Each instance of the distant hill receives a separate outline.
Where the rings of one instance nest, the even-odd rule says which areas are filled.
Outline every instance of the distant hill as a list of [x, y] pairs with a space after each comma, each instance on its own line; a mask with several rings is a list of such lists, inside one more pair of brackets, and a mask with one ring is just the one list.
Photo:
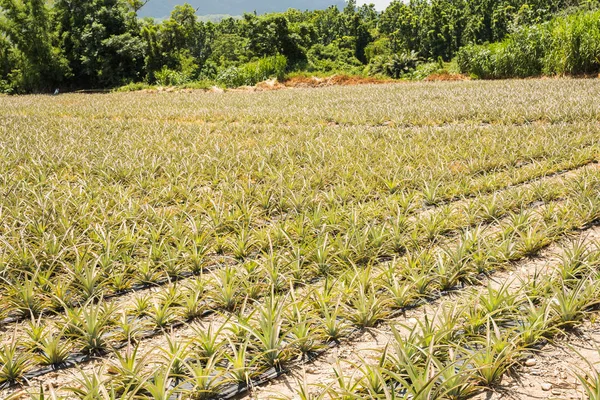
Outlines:
[[[324, 9], [332, 5], [336, 5], [340, 8], [345, 7], [345, 0], [223, 0], [217, 1], [195, 0], [188, 0], [187, 2], [198, 9], [197, 15], [241, 15], [246, 12], [256, 12], [260, 14], [271, 12], [281, 12], [290, 8], [294, 8], [304, 10]], [[176, 5], [186, 4], [185, 0], [151, 0], [140, 10], [139, 15], [145, 17], [163, 18], [168, 16]]]

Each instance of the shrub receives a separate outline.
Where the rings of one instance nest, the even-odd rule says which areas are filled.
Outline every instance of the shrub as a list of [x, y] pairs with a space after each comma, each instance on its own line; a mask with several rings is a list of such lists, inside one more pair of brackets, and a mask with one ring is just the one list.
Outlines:
[[268, 57], [236, 67], [231, 67], [221, 72], [217, 78], [218, 82], [228, 87], [250, 86], [274, 77], [280, 80], [284, 78], [287, 66], [287, 60], [285, 56], [279, 55], [278, 56]]
[[548, 74], [580, 74], [595, 73], [600, 71], [600, 11], [594, 12], [580, 12], [565, 18], [557, 18], [550, 23], [548, 27], [551, 44], [544, 58], [544, 72]]
[[307, 53], [308, 65], [309, 72], [322, 72], [331, 73], [339, 72], [358, 73], [362, 68], [362, 64], [355, 56], [355, 51], [346, 44], [341, 41], [337, 41], [326, 46], [321, 44], [314, 45]]
[[390, 55], [392, 56], [379, 56], [374, 58], [368, 68], [369, 74], [375, 75], [376, 74], [383, 74], [398, 80], [405, 75], [414, 71], [420, 63], [420, 59], [417, 53], [413, 51], [411, 51]]
[[447, 66], [444, 63], [440, 58], [437, 62], [430, 62], [424, 63], [417, 65], [416, 69], [410, 74], [410, 79], [417, 80], [421, 80], [425, 79], [431, 75], [436, 74], [448, 74], [452, 73], [452, 63]]
[[170, 69], [165, 66], [159, 71], [155, 73], [155, 78], [157, 85], [162, 86], [179, 86], [189, 82], [190, 78], [185, 74], [181, 72]]
[[365, 51], [365, 55], [369, 63], [377, 57], [380, 56], [388, 56], [392, 53], [391, 49], [390, 38], [384, 37], [373, 42], [366, 46]]
[[115, 90], [117, 92], [131, 92], [154, 88], [154, 86], [144, 83], [131, 83], [120, 87]]

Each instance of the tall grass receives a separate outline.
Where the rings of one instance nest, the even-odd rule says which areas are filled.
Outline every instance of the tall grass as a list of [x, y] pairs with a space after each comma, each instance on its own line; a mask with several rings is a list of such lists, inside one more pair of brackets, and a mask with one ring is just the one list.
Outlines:
[[218, 82], [228, 87], [251, 86], [271, 78], [283, 79], [287, 68], [287, 57], [280, 55], [263, 58], [257, 61], [247, 63], [237, 67], [232, 67], [222, 72], [217, 78]]
[[551, 74], [582, 74], [597, 73], [600, 69], [600, 11], [593, 12], [582, 12], [566, 18], [556, 18], [548, 27], [550, 34], [549, 40], [550, 45], [545, 55], [544, 62], [544, 72]]
[[547, 23], [520, 28], [501, 42], [492, 44], [466, 46], [458, 53], [457, 60], [461, 72], [470, 74], [476, 78], [493, 79], [547, 75], [569, 75], [592, 74], [600, 72], [600, 11], [580, 11], [571, 15], [556, 17]]

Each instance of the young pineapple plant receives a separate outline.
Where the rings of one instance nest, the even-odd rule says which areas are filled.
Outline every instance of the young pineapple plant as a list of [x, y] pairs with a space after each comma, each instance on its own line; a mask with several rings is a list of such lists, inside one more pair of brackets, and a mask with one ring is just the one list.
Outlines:
[[180, 301], [181, 314], [185, 320], [190, 321], [201, 317], [207, 311], [206, 296], [207, 292], [206, 283], [202, 277], [199, 277], [188, 284], [183, 291]]
[[36, 317], [42, 314], [47, 309], [47, 298], [37, 290], [37, 273], [32, 274], [25, 274], [19, 278], [7, 282], [7, 287], [6, 300], [10, 311], [23, 318]]
[[86, 354], [103, 354], [109, 349], [112, 332], [111, 328], [114, 309], [107, 309], [101, 304], [88, 304], [82, 308], [80, 312], [68, 321], [65, 333], [69, 338], [73, 340], [78, 350]]
[[153, 361], [151, 357], [150, 353], [142, 354], [139, 353], [139, 344], [135, 344], [128, 343], [124, 350], [114, 352], [115, 358], [109, 364], [106, 371], [111, 378], [111, 385], [116, 394], [123, 396], [130, 394], [134, 394], [144, 385], [149, 373], [148, 366]]
[[345, 309], [344, 316], [356, 326], [360, 328], [370, 328], [375, 326], [388, 315], [388, 311], [387, 302], [389, 301], [379, 294], [372, 285], [365, 286], [360, 282], [348, 300], [348, 303]]
[[0, 348], [0, 385], [5, 383], [14, 384], [25, 382], [25, 376], [31, 367], [30, 356], [19, 348], [19, 344], [15, 337], [11, 342], [2, 344]]
[[72, 352], [72, 345], [68, 340], [64, 340], [61, 334], [51, 334], [46, 336], [37, 344], [35, 358], [38, 363], [43, 366], [59, 367], [63, 366], [68, 359]]
[[200, 400], [206, 400], [211, 399], [217, 396], [224, 385], [224, 381], [220, 378], [226, 373], [217, 365], [216, 357], [211, 357], [204, 363], [188, 363], [187, 366], [186, 383], [190, 384], [192, 387], [190, 394], [192, 398]]
[[226, 324], [224, 324], [215, 328], [215, 324], [210, 323], [207, 329], [205, 326], [198, 324], [193, 325], [192, 328], [194, 332], [192, 343], [192, 348], [195, 355], [199, 361], [204, 362], [214, 357], [221, 352], [222, 348], [226, 345], [225, 336], [224, 338]]
[[316, 320], [325, 342], [338, 342], [347, 335], [351, 328], [347, 321], [342, 318], [342, 303], [340, 298], [334, 299], [330, 299], [320, 293], [316, 292], [313, 295], [315, 298], [313, 303], [317, 313]]
[[83, 400], [84, 399], [108, 399], [111, 391], [108, 385], [107, 379], [104, 374], [104, 370], [100, 368], [89, 373], [81, 371], [75, 380], [73, 386], [68, 386], [64, 388], [66, 392], [70, 393], [74, 398]]
[[258, 354], [258, 359], [266, 366], [281, 369], [284, 362], [290, 358], [291, 350], [291, 344], [289, 340], [289, 328], [286, 330], [286, 322], [285, 314], [287, 306], [283, 298], [272, 295], [267, 297], [262, 305], [258, 306], [254, 319], [248, 322], [242, 321], [239, 322], [241, 328], [247, 332], [251, 339], [251, 344], [256, 350]]
[[163, 301], [159, 300], [153, 302], [148, 312], [148, 316], [152, 323], [155, 329], [160, 330], [164, 330], [173, 324], [180, 318], [179, 313], [179, 309], [172, 302], [168, 301]]
[[502, 333], [493, 319], [490, 319], [487, 325], [487, 329], [485, 333], [485, 337], [480, 339], [480, 347], [472, 351], [467, 353], [468, 358], [472, 364], [475, 371], [475, 378], [478, 383], [486, 387], [490, 388], [500, 383], [504, 375], [514, 366], [518, 359], [521, 350], [518, 345], [518, 342]]
[[223, 355], [229, 364], [226, 372], [225, 379], [241, 386], [249, 386], [252, 380], [258, 373], [260, 369], [257, 365], [257, 359], [250, 354], [249, 349], [249, 339], [247, 338], [242, 343], [235, 343], [228, 337], [228, 345], [232, 352], [225, 352]]
[[239, 291], [240, 277], [235, 269], [230, 267], [226, 267], [213, 274], [213, 280], [214, 284], [210, 294], [209, 295], [218, 307], [223, 309], [226, 311], [234, 311], [241, 301], [242, 300]]
[[25, 348], [32, 352], [38, 352], [40, 344], [45, 340], [49, 333], [48, 327], [44, 318], [42, 314], [37, 318], [33, 318], [27, 322], [25, 329], [26, 338], [24, 343]]
[[295, 294], [292, 290], [292, 303], [288, 313], [287, 319], [290, 325], [289, 330], [290, 340], [302, 359], [306, 358], [310, 354], [320, 349], [324, 338], [322, 332], [317, 324], [317, 319], [309, 303], [306, 299], [297, 299]]

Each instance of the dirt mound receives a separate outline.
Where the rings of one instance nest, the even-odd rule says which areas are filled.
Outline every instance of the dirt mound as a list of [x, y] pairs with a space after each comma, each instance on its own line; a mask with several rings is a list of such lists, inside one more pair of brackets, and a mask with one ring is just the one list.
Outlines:
[[266, 81], [258, 83], [255, 88], [260, 91], [261, 90], [277, 90], [286, 88], [286, 86], [282, 84], [276, 79], [271, 79]]
[[[159, 87], [141, 90], [142, 93], [150, 93], [148, 94], [161, 93], [182, 92], [189, 93], [195, 91], [200, 91], [216, 93], [222, 93], [225, 91], [250, 92], [257, 92], [279, 90], [290, 88], [313, 88], [335, 86], [350, 86], [370, 84], [379, 84], [404, 83], [409, 81], [388, 79], [390, 78], [367, 77], [339, 74], [326, 77], [304, 76], [297, 76], [289, 78], [281, 82], [276, 79], [272, 79], [258, 83], [254, 86], [244, 86], [232, 89], [223, 89], [217, 86], [211, 88], [203, 89], [180, 88], [174, 87]], [[463, 75], [457, 74], [444, 73], [431, 75], [424, 81], [455, 81], [468, 80], [469, 78]]]
[[336, 86], [349, 86], [365, 84], [376, 84], [397, 83], [401, 82], [389, 79], [384, 79], [373, 77], [367, 77], [344, 75], [332, 75], [334, 76], [324, 78], [301, 76], [293, 77], [286, 80], [282, 83], [287, 87], [313, 87]]

